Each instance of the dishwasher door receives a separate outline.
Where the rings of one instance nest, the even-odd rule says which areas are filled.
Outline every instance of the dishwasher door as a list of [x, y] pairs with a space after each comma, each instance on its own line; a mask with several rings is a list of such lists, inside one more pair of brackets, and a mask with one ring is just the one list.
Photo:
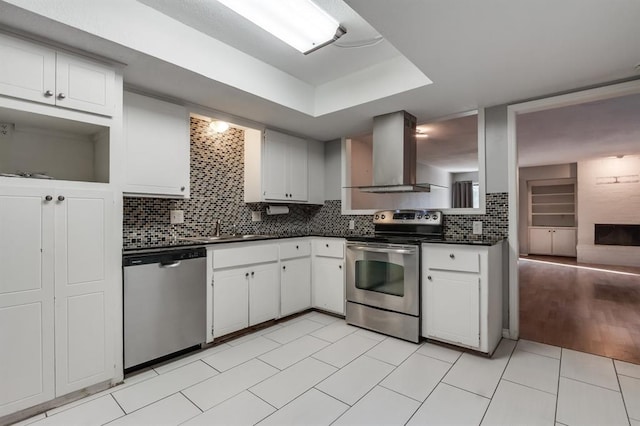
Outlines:
[[189, 251], [183, 250], [177, 252], [157, 253], [125, 257], [124, 267], [124, 368], [127, 369], [190, 347], [204, 343], [206, 339], [206, 250], [203, 248]]

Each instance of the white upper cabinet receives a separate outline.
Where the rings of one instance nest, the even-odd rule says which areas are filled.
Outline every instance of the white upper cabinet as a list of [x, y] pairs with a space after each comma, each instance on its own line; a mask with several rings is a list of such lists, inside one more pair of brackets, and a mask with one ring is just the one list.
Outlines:
[[278, 202], [320, 204], [324, 203], [324, 148], [322, 143], [296, 137], [271, 130], [266, 130], [262, 136], [259, 131], [246, 131], [245, 136], [245, 202]]
[[124, 129], [126, 148], [126, 181], [124, 192], [128, 194], [159, 196], [178, 198], [188, 198], [190, 190], [190, 151], [189, 116], [185, 107], [129, 92], [124, 92]]
[[22, 40], [0, 34], [0, 61], [4, 64], [0, 68], [0, 94], [42, 103], [109, 116], [115, 113], [115, 95], [116, 85], [115, 70], [108, 66], [88, 59], [66, 54]]

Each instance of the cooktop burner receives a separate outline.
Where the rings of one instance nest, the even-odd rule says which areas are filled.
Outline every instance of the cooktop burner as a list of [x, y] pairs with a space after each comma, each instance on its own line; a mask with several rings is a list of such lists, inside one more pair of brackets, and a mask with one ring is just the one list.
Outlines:
[[430, 241], [440, 241], [444, 240], [444, 234], [443, 217], [442, 212], [438, 211], [418, 210], [387, 210], [375, 212], [373, 220], [375, 231], [375, 235], [371, 236], [355, 236], [347, 238], [352, 241], [373, 242], [395, 244], [419, 244]]

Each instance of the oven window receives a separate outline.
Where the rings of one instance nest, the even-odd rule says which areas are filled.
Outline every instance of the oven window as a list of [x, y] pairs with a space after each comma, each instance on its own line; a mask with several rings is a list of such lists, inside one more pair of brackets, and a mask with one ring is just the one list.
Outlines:
[[355, 267], [355, 278], [356, 288], [391, 295], [404, 297], [404, 267], [399, 265], [384, 261], [368, 260], [357, 260]]

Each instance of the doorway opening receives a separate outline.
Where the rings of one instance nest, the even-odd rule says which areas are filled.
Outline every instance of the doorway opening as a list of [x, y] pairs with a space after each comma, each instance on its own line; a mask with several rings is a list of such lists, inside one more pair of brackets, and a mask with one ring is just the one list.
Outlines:
[[[633, 244], [633, 231], [640, 221], [636, 213], [640, 207], [640, 200], [634, 194], [640, 193], [640, 124], [637, 119], [640, 114], [640, 83], [633, 82], [509, 107], [509, 132], [514, 174], [511, 178], [510, 195], [518, 201], [510, 223], [510, 244], [516, 251], [510, 260], [510, 312], [518, 312], [517, 319], [511, 318], [511, 336], [515, 328], [522, 338], [633, 362], [640, 363], [640, 248]], [[601, 241], [616, 241], [612, 245]]]

